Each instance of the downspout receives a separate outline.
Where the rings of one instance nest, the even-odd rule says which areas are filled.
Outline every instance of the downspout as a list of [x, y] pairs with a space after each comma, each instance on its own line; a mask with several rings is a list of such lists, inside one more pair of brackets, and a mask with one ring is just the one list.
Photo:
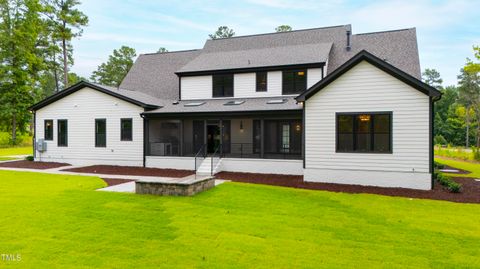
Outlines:
[[36, 111], [33, 111], [33, 122], [34, 126], [33, 131], [33, 141], [32, 145], [33, 149], [33, 156], [35, 161], [36, 155]]
[[147, 121], [144, 114], [140, 114], [143, 120], [143, 167], [146, 167], [146, 160], [147, 142], [148, 137], [147, 134]]

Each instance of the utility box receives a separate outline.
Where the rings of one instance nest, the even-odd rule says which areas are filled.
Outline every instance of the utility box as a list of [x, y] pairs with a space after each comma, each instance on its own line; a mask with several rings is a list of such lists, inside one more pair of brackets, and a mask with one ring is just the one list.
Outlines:
[[36, 150], [39, 152], [45, 152], [47, 149], [47, 143], [43, 140], [45, 139], [38, 139], [36, 143]]

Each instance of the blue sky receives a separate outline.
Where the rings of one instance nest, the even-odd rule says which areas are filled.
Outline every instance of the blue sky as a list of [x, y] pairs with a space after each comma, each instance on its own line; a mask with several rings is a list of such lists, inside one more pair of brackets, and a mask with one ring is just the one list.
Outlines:
[[312, 0], [263, 0], [207, 1], [185, 0], [181, 1], [83, 0], [80, 9], [89, 16], [89, 25], [84, 29], [83, 36], [73, 41], [75, 63], [71, 71], [88, 78], [100, 63], [105, 62], [114, 49], [124, 45], [136, 48], [137, 54], [154, 52], [160, 47], [166, 47], [169, 51], [201, 48], [209, 34], [221, 25], [226, 25], [234, 29], [237, 35], [244, 35], [273, 32], [275, 27], [282, 24], [289, 24], [295, 29], [300, 29], [348, 24], [352, 24], [353, 34], [359, 33], [416, 27], [420, 55], [421, 69], [434, 68], [440, 71], [446, 85], [456, 84], [456, 78], [467, 57], [473, 58], [472, 44], [480, 44], [480, 0], [432, 1], [417, 0], [413, 1], [359, 1], [337, 0], [330, 1]]

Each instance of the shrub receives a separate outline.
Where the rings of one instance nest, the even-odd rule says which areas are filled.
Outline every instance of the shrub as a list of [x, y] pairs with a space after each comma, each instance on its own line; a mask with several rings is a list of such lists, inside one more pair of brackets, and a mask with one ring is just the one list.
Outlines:
[[32, 138], [33, 137], [28, 134], [18, 134], [17, 136], [16, 143], [13, 143], [12, 139], [11, 138], [11, 134], [8, 132], [0, 132], [0, 148], [2, 148], [14, 146], [28, 146], [32, 145]]
[[440, 172], [437, 176], [437, 181], [442, 185], [447, 188], [450, 192], [457, 193], [461, 192], [461, 185], [458, 183], [452, 180], [452, 178], [441, 173]]
[[445, 166], [443, 164], [436, 162], [434, 162], [434, 168], [437, 169], [444, 169]]
[[26, 159], [24, 160], [30, 161], [34, 161], [34, 157], [32, 156], [28, 156], [24, 158]]
[[441, 135], [436, 135], [434, 138], [434, 145], [446, 145], [447, 143], [446, 139]]
[[479, 161], [480, 161], [480, 148], [476, 147], [472, 147], [472, 155], [474, 160]]

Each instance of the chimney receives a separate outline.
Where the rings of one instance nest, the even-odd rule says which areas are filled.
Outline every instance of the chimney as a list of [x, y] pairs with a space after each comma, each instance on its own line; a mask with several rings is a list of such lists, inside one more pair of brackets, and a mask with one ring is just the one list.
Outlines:
[[349, 51], [351, 50], [351, 32], [352, 31], [348, 30], [346, 32], [347, 37], [347, 41], [346, 50]]

